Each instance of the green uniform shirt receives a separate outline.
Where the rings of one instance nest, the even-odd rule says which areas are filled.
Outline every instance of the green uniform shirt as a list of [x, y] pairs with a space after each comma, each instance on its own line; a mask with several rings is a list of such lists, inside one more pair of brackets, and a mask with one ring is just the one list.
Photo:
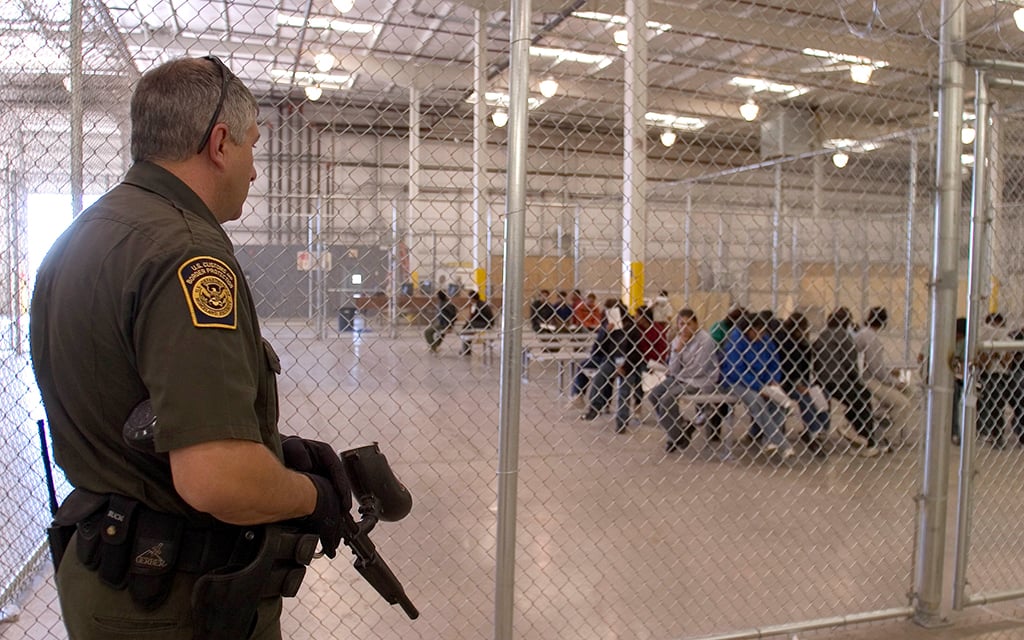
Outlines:
[[[201, 199], [173, 174], [153, 164], [142, 162], [132, 167], [123, 181], [75, 220], [50, 251], [40, 268], [32, 303], [30, 333], [32, 360], [53, 436], [55, 458], [73, 485], [99, 493], [117, 493], [132, 497], [160, 511], [197, 516], [173, 490], [167, 451], [213, 440], [236, 439], [263, 442], [280, 456], [276, 378], [280, 368], [277, 356], [261, 337], [250, 290], [238, 265], [229, 238]], [[123, 440], [122, 427], [132, 408], [149, 396], [157, 417], [153, 454], [131, 449]]]

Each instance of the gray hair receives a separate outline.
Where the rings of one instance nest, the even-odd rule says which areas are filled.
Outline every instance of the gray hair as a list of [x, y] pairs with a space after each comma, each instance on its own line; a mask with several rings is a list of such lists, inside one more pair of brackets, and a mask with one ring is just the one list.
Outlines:
[[[163, 64], [143, 75], [136, 87], [131, 102], [131, 153], [133, 161], [183, 161], [196, 154], [202, 137], [214, 113], [221, 92], [222, 80], [220, 66], [211, 60], [199, 58], [180, 58]], [[230, 140], [236, 144], [244, 144], [246, 132], [256, 117], [258, 106], [254, 96], [234, 74], [230, 74], [223, 106], [217, 120], [226, 124]]]

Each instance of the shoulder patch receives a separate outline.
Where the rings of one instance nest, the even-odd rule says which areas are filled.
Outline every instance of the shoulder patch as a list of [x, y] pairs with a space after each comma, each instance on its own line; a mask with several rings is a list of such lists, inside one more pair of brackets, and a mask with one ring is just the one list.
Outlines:
[[178, 274], [194, 326], [202, 328], [216, 328], [237, 329], [236, 293], [237, 281], [232, 269], [222, 261], [212, 257], [200, 256], [188, 260], [179, 267]]

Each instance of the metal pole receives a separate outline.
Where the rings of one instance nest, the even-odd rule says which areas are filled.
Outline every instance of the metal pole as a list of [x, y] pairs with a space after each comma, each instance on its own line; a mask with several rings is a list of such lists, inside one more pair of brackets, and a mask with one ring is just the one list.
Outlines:
[[71, 0], [71, 21], [69, 57], [70, 61], [71, 153], [71, 195], [72, 217], [77, 218], [83, 210], [84, 188], [84, 137], [83, 122], [84, 118], [83, 29], [83, 0]]
[[389, 308], [389, 315], [390, 337], [395, 339], [397, 335], [399, 281], [401, 264], [399, 255], [400, 235], [398, 203], [392, 200], [391, 213], [392, 240], [391, 245], [391, 284], [389, 294], [390, 301]]
[[624, 86], [623, 175], [622, 243], [621, 262], [623, 294], [631, 313], [642, 305], [645, 285], [646, 239], [646, 201], [647, 197], [646, 166], [647, 127], [645, 117], [647, 111], [648, 91], [647, 32], [648, 0], [624, 0], [627, 19], [628, 44], [624, 56]]
[[933, 255], [931, 279], [933, 289], [930, 305], [930, 338], [926, 427], [921, 493], [919, 497], [917, 537], [914, 575], [915, 621], [923, 626], [933, 626], [944, 623], [941, 613], [944, 553], [946, 549], [946, 529], [949, 466], [948, 461], [950, 441], [948, 432], [952, 413], [952, 375], [947, 359], [952, 350], [957, 302], [959, 252], [958, 219], [961, 190], [960, 156], [964, 70], [966, 7], [960, 0], [942, 0], [940, 21], [939, 102], [936, 171], [936, 195]]
[[967, 277], [968, 304], [966, 317], [967, 321], [963, 359], [963, 386], [961, 408], [961, 446], [959, 464], [959, 485], [957, 499], [957, 524], [956, 529], [953, 608], [959, 610], [963, 608], [967, 579], [966, 574], [970, 540], [974, 458], [976, 439], [976, 381], [980, 371], [974, 364], [977, 356], [978, 330], [981, 323], [981, 310], [984, 303], [984, 266], [987, 259], [988, 223], [990, 219], [988, 201], [988, 165], [986, 161], [987, 143], [989, 134], [988, 113], [988, 90], [984, 71], [975, 70], [976, 84], [975, 92], [976, 138], [974, 144], [975, 160], [972, 185], [969, 267]]
[[[486, 212], [487, 204], [485, 198], [487, 182], [487, 107], [484, 97], [487, 85], [486, 48], [487, 37], [486, 20], [484, 12], [478, 9], [474, 13], [475, 43], [474, 58], [474, 88], [477, 98], [473, 111], [473, 144], [472, 205], [473, 216], [472, 233], [472, 253], [474, 288], [478, 289], [478, 295], [488, 299], [487, 284], [490, 277], [486, 262], [489, 246], [486, 242]], [[484, 282], [476, 282], [477, 270], [484, 269]]]
[[772, 213], [771, 268], [770, 282], [771, 290], [771, 304], [773, 310], [778, 310], [778, 294], [779, 280], [778, 276], [779, 262], [779, 231], [782, 203], [782, 164], [777, 164], [774, 168], [774, 180]]
[[577, 203], [574, 208], [573, 227], [573, 260], [574, 288], [580, 289], [582, 284], [581, 277], [581, 264], [582, 254], [580, 245], [582, 236], [581, 219], [581, 206]]
[[[420, 91], [415, 87], [409, 87], [409, 158], [408, 165], [409, 173], [408, 196], [408, 204], [406, 214], [407, 251], [409, 256], [411, 270], [415, 270], [412, 252], [414, 228], [413, 224], [418, 212], [419, 186], [420, 176], [420, 150], [421, 144], [420, 133], [421, 118]], [[436, 286], [436, 274], [431, 274], [432, 281]]]
[[910, 346], [911, 336], [913, 277], [913, 226], [915, 214], [917, 191], [918, 153], [916, 136], [911, 136], [910, 143], [908, 199], [906, 228], [905, 261], [905, 290], [904, 313], [904, 352], [903, 357], [905, 362], [909, 362], [911, 357], [911, 350]]
[[688, 189], [685, 200], [684, 225], [684, 285], [683, 289], [685, 301], [690, 305], [690, 286], [692, 242], [690, 237], [691, 233], [692, 209], [692, 193]]
[[830, 629], [891, 619], [909, 617], [913, 612], [912, 607], [901, 607], [870, 612], [830, 617], [799, 622], [757, 628], [721, 634], [701, 636], [692, 640], [755, 640], [787, 634], [796, 639], [798, 633], [820, 629]]
[[510, 26], [509, 119], [508, 125], [504, 257], [503, 265], [502, 344], [499, 409], [500, 413], [497, 480], [497, 516], [495, 592], [495, 640], [513, 640], [516, 521], [522, 362], [522, 327], [526, 198], [526, 164], [528, 121], [527, 101], [528, 95], [531, 0], [511, 0]]

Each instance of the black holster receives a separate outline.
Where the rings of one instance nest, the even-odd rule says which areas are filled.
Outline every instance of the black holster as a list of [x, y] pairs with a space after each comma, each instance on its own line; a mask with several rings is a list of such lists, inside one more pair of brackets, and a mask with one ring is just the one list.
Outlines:
[[258, 538], [251, 541], [259, 546], [255, 556], [249, 563], [233, 563], [202, 575], [195, 584], [191, 596], [194, 624], [194, 638], [205, 640], [237, 640], [250, 637], [257, 621], [257, 607], [262, 599], [276, 596], [293, 597], [297, 593], [305, 573], [305, 568], [313, 558], [318, 540], [316, 534], [307, 534], [278, 526], [267, 526], [251, 532]]
[[46, 529], [55, 573], [56, 573], [79, 522], [92, 517], [107, 505], [107, 496], [80, 489], [74, 489], [68, 496], [54, 515], [53, 523]]

